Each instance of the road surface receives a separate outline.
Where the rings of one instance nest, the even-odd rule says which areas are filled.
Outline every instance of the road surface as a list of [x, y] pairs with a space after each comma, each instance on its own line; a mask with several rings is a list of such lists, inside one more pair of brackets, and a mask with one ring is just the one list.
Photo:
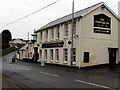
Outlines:
[[15, 82], [15, 83], [19, 84], [22, 88], [94, 88], [98, 89], [100, 88], [108, 90], [114, 90], [112, 89], [118, 90], [119, 85], [118, 73], [120, 70], [119, 66], [118, 66], [115, 68], [110, 68], [107, 66], [96, 67], [92, 68], [88, 68], [78, 69], [74, 68], [72, 69], [68, 67], [53, 65], [45, 65], [45, 67], [41, 67], [39, 63], [33, 63], [21, 61], [17, 61], [14, 63], [11, 62], [12, 58], [14, 55], [14, 53], [11, 53], [3, 57], [2, 61], [2, 65], [3, 75], [4, 75]]

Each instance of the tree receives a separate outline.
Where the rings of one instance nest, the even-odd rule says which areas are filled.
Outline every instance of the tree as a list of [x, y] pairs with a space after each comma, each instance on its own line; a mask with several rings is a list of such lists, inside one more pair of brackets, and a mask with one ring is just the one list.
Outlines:
[[3, 30], [1, 34], [2, 38], [2, 47], [3, 49], [6, 48], [10, 47], [9, 42], [11, 41], [12, 37], [11, 32], [10, 31], [6, 29], [7, 30]]

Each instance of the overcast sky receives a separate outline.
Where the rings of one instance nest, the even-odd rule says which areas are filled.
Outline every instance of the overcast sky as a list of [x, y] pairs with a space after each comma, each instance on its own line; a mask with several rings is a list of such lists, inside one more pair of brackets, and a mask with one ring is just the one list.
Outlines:
[[[11, 31], [13, 38], [20, 38], [27, 39], [28, 37], [28, 31], [31, 35], [34, 31], [35, 28], [36, 30], [43, 26], [49, 22], [59, 18], [66, 15], [70, 14], [72, 11], [72, 0], [61, 0], [55, 4], [47, 8], [32, 15], [15, 23], [5, 26], [6, 24], [14, 21], [23, 17], [27, 15], [52, 3], [58, 0], [0, 0], [0, 10], [1, 8], [0, 17], [0, 32], [5, 29], [7, 29]], [[118, 13], [118, 1], [120, 1], [120, 0], [74, 0], [75, 2], [75, 11], [77, 11], [85, 8], [98, 3], [101, 2], [105, 2], [109, 8], [110, 7], [117, 15]], [[30, 37], [31, 39], [31, 36]]]

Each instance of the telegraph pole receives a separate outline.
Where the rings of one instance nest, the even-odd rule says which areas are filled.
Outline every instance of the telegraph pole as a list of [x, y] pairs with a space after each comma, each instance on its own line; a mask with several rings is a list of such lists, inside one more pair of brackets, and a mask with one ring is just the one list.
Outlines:
[[28, 33], [28, 41], [29, 39], [29, 31]]
[[[120, 22], [118, 20], [118, 41], [119, 53], [119, 61], [120, 59]], [[118, 3], [118, 15], [120, 19], [120, 0]]]
[[74, 0], [73, 0], [72, 5], [72, 27], [71, 31], [72, 29], [71, 34], [71, 68], [73, 65], [73, 28], [74, 24], [73, 26], [74, 22]]

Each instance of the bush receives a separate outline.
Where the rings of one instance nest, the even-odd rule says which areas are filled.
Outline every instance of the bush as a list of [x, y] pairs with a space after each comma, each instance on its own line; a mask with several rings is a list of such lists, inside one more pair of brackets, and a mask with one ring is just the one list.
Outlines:
[[0, 52], [0, 57], [2, 55], [3, 56], [11, 52], [15, 51], [15, 49], [11, 47], [9, 48], [2, 49], [2, 52]]

